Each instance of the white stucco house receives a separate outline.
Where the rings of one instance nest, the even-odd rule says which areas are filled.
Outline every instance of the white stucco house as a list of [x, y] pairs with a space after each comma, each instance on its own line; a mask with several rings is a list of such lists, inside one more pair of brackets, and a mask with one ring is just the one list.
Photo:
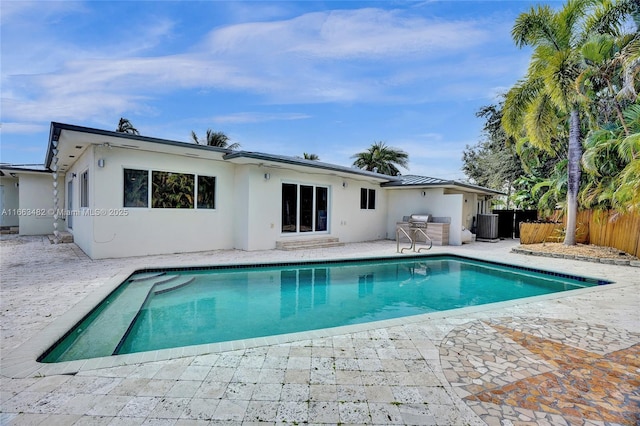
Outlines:
[[390, 176], [322, 162], [256, 152], [238, 151], [52, 122], [45, 162], [42, 167], [24, 167], [0, 165], [2, 227], [18, 227], [22, 235], [52, 234], [55, 229], [71, 233], [76, 244], [93, 259], [224, 249], [259, 250], [275, 248], [278, 242], [331, 236], [344, 243], [395, 238], [396, 223], [414, 212], [450, 219], [449, 245], [460, 245], [463, 227], [471, 227], [474, 215], [488, 211], [490, 198], [501, 194], [493, 190], [459, 182], [416, 176]]

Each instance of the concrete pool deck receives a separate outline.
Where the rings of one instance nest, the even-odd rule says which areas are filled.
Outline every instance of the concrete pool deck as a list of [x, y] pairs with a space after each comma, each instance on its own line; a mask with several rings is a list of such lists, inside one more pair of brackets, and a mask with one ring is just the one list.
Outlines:
[[395, 241], [379, 241], [305, 251], [223, 251], [91, 261], [73, 244], [51, 245], [46, 237], [3, 236], [0, 242], [0, 298], [2, 337], [0, 344], [0, 424], [32, 424], [55, 425], [145, 424], [172, 425], [278, 423], [346, 424], [535, 425], [569, 424], [574, 425], [637, 424], [640, 420], [640, 268], [523, 255], [510, 252], [518, 241], [477, 242], [459, 247], [434, 247], [429, 253], [448, 253], [609, 280], [616, 284], [572, 292], [415, 317], [403, 322], [381, 323], [359, 330], [336, 330], [293, 336], [288, 343], [263, 341], [198, 354], [179, 352], [160, 360], [138, 359], [127, 365], [85, 365], [65, 375], [42, 369], [17, 379], [15, 363], [33, 363], [35, 359], [16, 359], [14, 354], [37, 343], [43, 334], [95, 295], [105, 291], [106, 284], [127, 270], [152, 267], [395, 256]]

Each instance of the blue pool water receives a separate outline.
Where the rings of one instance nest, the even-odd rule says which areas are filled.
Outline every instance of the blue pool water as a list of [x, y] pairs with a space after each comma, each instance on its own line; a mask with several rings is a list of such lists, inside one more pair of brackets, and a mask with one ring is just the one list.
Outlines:
[[524, 269], [450, 256], [421, 256], [342, 262], [227, 267], [201, 270], [146, 271], [132, 275], [57, 344], [41, 357], [41, 362], [57, 362], [259, 337], [382, 320], [552, 293], [603, 284], [595, 280]]

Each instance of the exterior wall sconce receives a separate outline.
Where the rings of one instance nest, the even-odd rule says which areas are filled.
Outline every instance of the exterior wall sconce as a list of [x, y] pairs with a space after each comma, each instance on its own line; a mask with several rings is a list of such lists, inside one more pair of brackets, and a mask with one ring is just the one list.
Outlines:
[[264, 177], [265, 180], [269, 180], [270, 178], [270, 173], [266, 173], [265, 172]]
[[422, 191], [421, 194], [422, 197], [426, 197], [427, 193], [426, 191]]
[[98, 167], [103, 168], [105, 165], [105, 160], [104, 158], [100, 158], [97, 163], [98, 165]]
[[348, 186], [348, 182], [344, 181], [342, 183], [342, 187], [346, 189]]
[[76, 173], [72, 173], [71, 175], [72, 179], [74, 179], [78, 176], [77, 175]]

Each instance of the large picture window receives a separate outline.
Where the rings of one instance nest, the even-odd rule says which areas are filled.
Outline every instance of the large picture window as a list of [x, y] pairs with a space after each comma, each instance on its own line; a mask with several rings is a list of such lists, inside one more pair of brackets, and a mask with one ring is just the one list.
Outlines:
[[194, 208], [194, 188], [195, 176], [191, 174], [176, 173], [160, 171], [152, 171], [152, 208], [185, 208], [189, 209]]
[[[198, 176], [194, 174], [177, 173], [162, 171], [154, 171], [130, 169], [124, 169], [124, 194], [123, 207], [130, 207], [153, 208], [216, 209], [216, 177], [210, 176]], [[151, 184], [151, 192], [148, 190]]]
[[199, 209], [215, 209], [215, 192], [216, 178], [209, 176], [198, 176], [197, 207]]
[[289, 233], [326, 231], [328, 228], [328, 188], [319, 186], [283, 183], [282, 188], [282, 232]]
[[376, 199], [376, 190], [372, 189], [361, 188], [361, 192], [360, 209], [375, 209]]
[[148, 187], [148, 176], [149, 172], [146, 170], [124, 169], [124, 200], [123, 207], [148, 207], [149, 194]]

